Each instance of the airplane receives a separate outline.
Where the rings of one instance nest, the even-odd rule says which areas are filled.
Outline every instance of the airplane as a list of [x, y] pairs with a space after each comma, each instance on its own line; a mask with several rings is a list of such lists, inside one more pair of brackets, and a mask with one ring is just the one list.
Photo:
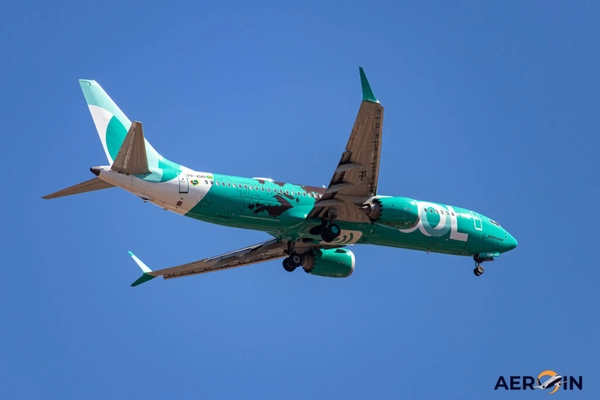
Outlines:
[[558, 374], [555, 375], [549, 378], [543, 383], [541, 383], [539, 378], [537, 378], [537, 382], [539, 384], [533, 387], [539, 389], [543, 390], [548, 388], [554, 386], [560, 387], [562, 383], [562, 376]]
[[517, 247], [517, 240], [497, 222], [479, 213], [463, 208], [405, 197], [384, 196], [378, 193], [378, 184], [384, 109], [373, 93], [363, 68], [359, 69], [363, 97], [349, 139], [327, 188], [280, 182], [264, 177], [247, 178], [193, 170], [164, 158], [146, 139], [141, 121], [131, 122], [96, 81], [84, 79], [79, 81], [109, 164], [90, 168], [95, 178], [42, 197], [50, 199], [115, 187], [121, 188], [168, 211], [210, 223], [265, 232], [272, 236], [270, 240], [217, 256], [169, 268], [153, 271], [130, 251], [131, 256], [144, 274], [130, 286], [137, 286], [158, 276], [168, 279], [234, 268], [282, 258], [284, 270], [291, 272], [300, 267], [312, 275], [341, 278], [350, 276], [355, 269], [355, 255], [346, 247], [356, 244], [369, 244], [472, 257], [475, 262], [474, 274], [479, 277], [484, 271], [482, 263], [492, 261], [501, 254]]

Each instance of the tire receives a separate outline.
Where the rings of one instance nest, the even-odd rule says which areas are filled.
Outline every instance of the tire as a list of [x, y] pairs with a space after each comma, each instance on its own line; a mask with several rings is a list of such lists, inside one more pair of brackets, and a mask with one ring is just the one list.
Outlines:
[[321, 237], [323, 241], [328, 243], [333, 241], [335, 238], [336, 237], [332, 237], [328, 234], [327, 229], [326, 229], [321, 232]]
[[341, 230], [339, 226], [336, 224], [332, 223], [327, 226], [325, 230], [327, 232], [327, 236], [333, 238], [332, 240], [336, 238], [341, 234]]
[[303, 259], [302, 255], [301, 255], [294, 253], [286, 260], [288, 260], [287, 263], [295, 268], [300, 266], [302, 265], [304, 260]]
[[288, 272], [294, 272], [296, 268], [296, 266], [293, 266], [290, 262], [290, 258], [284, 258], [282, 264], [283, 264], [283, 268]]
[[484, 273], [484, 269], [481, 265], [475, 267], [474, 271], [473, 271], [476, 276], [480, 276]]

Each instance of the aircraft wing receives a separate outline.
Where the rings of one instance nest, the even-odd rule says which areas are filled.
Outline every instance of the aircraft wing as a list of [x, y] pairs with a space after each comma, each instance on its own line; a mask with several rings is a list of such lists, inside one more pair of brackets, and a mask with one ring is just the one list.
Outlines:
[[[170, 279], [234, 268], [258, 263], [289, 256], [286, 252], [289, 246], [289, 242], [276, 239], [272, 239], [265, 242], [250, 246], [214, 257], [209, 258], [169, 268], [153, 271], [148, 267], [137, 257], [133, 253], [129, 252], [133, 259], [140, 267], [144, 273], [139, 279], [134, 282], [131, 286], [136, 286], [161, 275], [165, 279]], [[302, 254], [308, 251], [312, 248], [324, 248], [341, 247], [339, 246], [317, 246], [296, 242], [294, 249], [295, 251]]]
[[369, 218], [358, 207], [377, 193], [384, 109], [373, 94], [363, 69], [360, 67], [360, 72], [363, 97], [350, 137], [329, 185], [324, 194], [316, 203], [308, 217], [327, 217], [333, 213], [338, 220], [354, 222], [370, 222]]

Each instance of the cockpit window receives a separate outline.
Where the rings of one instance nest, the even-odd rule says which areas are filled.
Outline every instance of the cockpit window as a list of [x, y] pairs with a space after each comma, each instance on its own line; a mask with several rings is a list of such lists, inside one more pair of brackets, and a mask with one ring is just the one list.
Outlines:
[[499, 227], [500, 227], [500, 224], [493, 220], [490, 220], [490, 224], [491, 223]]

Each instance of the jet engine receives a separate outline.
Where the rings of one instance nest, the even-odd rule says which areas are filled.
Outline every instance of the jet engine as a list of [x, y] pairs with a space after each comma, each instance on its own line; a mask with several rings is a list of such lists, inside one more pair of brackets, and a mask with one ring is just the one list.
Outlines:
[[361, 208], [373, 222], [378, 222], [378, 223], [400, 229], [406, 229], [414, 227], [419, 221], [419, 212], [417, 202], [413, 199], [402, 197], [379, 197], [371, 199], [368, 203], [364, 204]]
[[338, 278], [344, 278], [350, 276], [354, 270], [355, 264], [355, 259], [354, 255], [351, 251], [340, 248], [335, 249], [316, 249], [304, 255], [304, 262], [303, 266], [306, 272], [314, 275]]

